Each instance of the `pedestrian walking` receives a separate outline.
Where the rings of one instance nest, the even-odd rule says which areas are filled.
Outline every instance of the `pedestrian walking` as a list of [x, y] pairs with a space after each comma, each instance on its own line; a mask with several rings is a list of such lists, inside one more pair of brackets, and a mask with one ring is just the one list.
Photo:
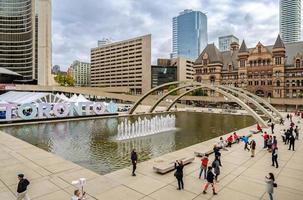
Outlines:
[[291, 136], [290, 131], [290, 129], [288, 129], [285, 133], [285, 145], [288, 144], [289, 144], [290, 134]]
[[274, 187], [277, 187], [277, 183], [276, 185], [275, 180], [273, 173], [269, 173], [269, 175], [267, 176], [265, 176], [266, 188], [266, 192], [267, 192], [269, 196], [269, 200], [273, 200], [273, 197]]
[[294, 151], [295, 143], [295, 137], [291, 134], [289, 138], [289, 149], [287, 150], [291, 150], [291, 147], [294, 152], [295, 150]]
[[268, 140], [267, 141], [267, 148], [268, 152], [271, 152], [272, 148], [271, 150], [272, 146], [272, 136], [270, 135]]
[[207, 178], [207, 182], [204, 187], [203, 194], [204, 194], [208, 193], [206, 192], [208, 188], [209, 184], [210, 185], [212, 186], [213, 194], [213, 195], [217, 195], [217, 193], [215, 191], [214, 178], [215, 176], [213, 172], [212, 171], [212, 167], [210, 166], [208, 167]]
[[273, 149], [272, 154], [272, 166], [275, 166], [277, 169], [279, 165], [278, 164], [278, 160], [277, 162], [278, 156], [278, 147], [277, 146]]
[[19, 174], [18, 177], [19, 182], [17, 188], [17, 200], [30, 200], [30, 199], [27, 193], [27, 188], [30, 183], [25, 177], [24, 179], [24, 174]]
[[72, 200], [84, 200], [85, 198], [86, 191], [85, 193], [84, 191], [81, 197], [81, 193], [79, 189], [76, 189], [74, 192], [74, 194], [71, 199]]
[[272, 134], [274, 134], [274, 130], [275, 124], [273, 123], [271, 123], [271, 130]]
[[280, 118], [280, 125], [284, 125], [284, 122], [283, 118]]
[[248, 149], [249, 140], [247, 136], [242, 136], [241, 139], [244, 143], [244, 150], [246, 150], [250, 151], [249, 147]]
[[264, 141], [264, 145], [263, 148], [267, 148], [267, 142], [269, 138], [269, 134], [268, 136], [267, 132], [263, 132], [265, 133], [262, 135]]
[[219, 147], [218, 147], [215, 145], [213, 149], [215, 157], [217, 157], [219, 162], [219, 165], [222, 166], [221, 159], [221, 153]]
[[138, 159], [138, 156], [135, 149], [133, 149], [131, 153], [131, 160], [133, 168], [132, 171], [132, 176], [136, 176], [135, 172], [137, 167], [136, 167]]
[[263, 131], [260, 125], [257, 123], [257, 130], [258, 134], [259, 132], [263, 133]]
[[177, 190], [179, 190], [184, 189], [183, 174], [183, 168], [184, 166], [182, 161], [180, 161], [176, 160], [175, 165], [175, 170], [176, 170], [174, 174], [174, 175], [176, 178], [178, 183], [178, 187]]
[[251, 151], [251, 157], [254, 157], [255, 155], [256, 143], [253, 139], [250, 143]]
[[208, 157], [208, 155], [206, 154], [201, 160], [201, 164], [199, 176], [199, 180], [201, 178], [203, 171], [204, 173], [204, 179], [208, 178], [207, 177], [207, 172], [208, 160], [209, 162]]
[[272, 143], [272, 149], [276, 147], [277, 147], [278, 140], [277, 142], [276, 136], [273, 136]]
[[214, 169], [215, 178], [216, 182], [220, 182], [218, 181], [218, 177], [220, 174], [220, 164], [219, 159], [216, 155], [215, 159], [212, 164], [212, 168]]
[[299, 128], [297, 125], [294, 130], [295, 134], [295, 139], [298, 140], [299, 140]]
[[290, 120], [291, 124], [293, 122], [292, 119], [292, 114], [289, 115]]

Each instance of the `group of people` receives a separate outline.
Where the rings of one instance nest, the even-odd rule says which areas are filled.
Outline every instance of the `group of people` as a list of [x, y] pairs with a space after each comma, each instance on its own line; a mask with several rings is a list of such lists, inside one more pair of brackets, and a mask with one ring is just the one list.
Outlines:
[[[219, 142], [213, 148], [215, 158], [209, 166], [209, 155], [207, 154], [204, 155], [201, 160], [201, 165], [199, 173], [199, 179], [204, 178], [206, 182], [203, 188], [203, 194], [206, 194], [209, 184], [212, 188], [213, 195], [217, 195], [215, 187], [215, 182], [218, 182], [218, 178], [220, 174], [220, 168], [222, 167], [221, 158], [221, 154], [220, 149], [227, 150], [226, 146], [227, 147], [231, 147], [235, 143], [244, 142], [244, 150], [251, 151], [251, 157], [255, 156], [256, 143], [253, 138], [250, 142], [248, 136], [238, 136], [236, 131], [225, 140], [221, 136]], [[286, 118], [290, 121], [290, 127], [281, 131], [282, 138], [285, 145], [289, 145], [289, 150], [294, 150], [295, 140], [299, 140], [299, 127], [294, 124], [292, 120], [293, 118], [291, 114], [288, 114]], [[272, 166], [279, 167], [278, 162], [278, 143], [277, 139], [275, 135], [269, 135], [265, 130], [263, 135], [262, 135], [264, 142], [263, 148], [270, 152], [272, 156]], [[27, 188], [30, 183], [24, 176], [24, 174], [19, 174], [18, 176], [19, 182], [17, 188], [17, 200], [29, 200], [27, 193]], [[176, 177], [178, 185], [178, 190], [184, 190], [183, 171], [184, 165], [182, 160], [178, 160], [174, 163], [175, 171], [174, 176]], [[273, 198], [273, 189], [278, 186], [275, 182], [275, 178], [273, 173], [269, 173], [265, 178], [267, 188], [267, 192], [270, 200], [274, 199]], [[136, 168], [138, 157], [137, 153], [135, 149], [133, 149], [130, 156], [132, 165], [132, 176], [136, 176]], [[85, 192], [81, 191], [78, 189], [74, 191], [74, 194], [71, 200], [80, 200], [85, 199]], [[262, 128], [257, 123], [257, 128], [258, 132], [263, 132]], [[271, 125], [272, 134], [274, 134], [274, 125]], [[283, 123], [284, 125], [284, 122], [282, 118]], [[303, 119], [303, 112], [302, 117]]]

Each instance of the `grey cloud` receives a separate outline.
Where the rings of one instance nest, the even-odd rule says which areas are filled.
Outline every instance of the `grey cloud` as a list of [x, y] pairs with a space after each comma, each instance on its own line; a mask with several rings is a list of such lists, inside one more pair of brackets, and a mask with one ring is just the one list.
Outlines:
[[255, 45], [256, 38], [262, 36], [259, 40], [270, 42], [276, 37], [278, 11], [275, 12], [274, 17], [270, 18], [265, 21], [255, 21], [255, 17], [261, 15], [257, 10], [252, 13], [245, 10], [239, 10], [239, 6], [254, 2], [261, 3], [265, 6], [269, 4], [276, 4], [276, 0], [257, 0], [253, 1], [247, 0], [218, 0], [214, 1], [208, 0], [193, 0], [189, 2], [181, 0], [118, 0], [53, 0], [53, 64], [58, 64], [62, 67], [66, 68], [76, 59], [80, 59], [86, 61], [90, 61], [90, 49], [96, 46], [97, 40], [106, 37], [111, 37], [116, 41], [151, 33], [152, 35], [152, 51], [153, 63], [159, 57], [169, 57], [171, 50], [171, 23], [172, 17], [177, 15], [180, 11], [190, 8], [189, 5], [194, 6], [193, 10], [199, 10], [207, 13], [208, 19], [208, 24], [209, 42], [217, 42], [217, 37], [226, 34], [234, 34], [241, 38], [245, 38], [249, 45]]

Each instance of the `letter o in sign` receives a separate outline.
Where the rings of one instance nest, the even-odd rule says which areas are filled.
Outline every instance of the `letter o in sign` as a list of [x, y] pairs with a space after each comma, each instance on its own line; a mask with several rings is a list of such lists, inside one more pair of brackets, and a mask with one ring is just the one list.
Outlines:
[[93, 104], [93, 111], [96, 113], [94, 114], [100, 115], [98, 114], [103, 114], [105, 112], [106, 108], [105, 104], [100, 102], [97, 102]]
[[[53, 110], [54, 113], [56, 117], [66, 117], [68, 115], [69, 111], [68, 106], [66, 104], [60, 103], [58, 103], [54, 105]], [[61, 111], [60, 113], [61, 109], [63, 109], [63, 110], [62, 114]]]
[[[22, 104], [19, 108], [18, 106], [18, 116], [22, 118], [23, 119], [30, 120], [35, 118], [37, 114], [37, 109], [35, 104], [27, 103], [26, 104]], [[24, 114], [24, 112], [26, 109], [30, 109], [32, 110], [30, 114], [29, 112], [29, 115]]]

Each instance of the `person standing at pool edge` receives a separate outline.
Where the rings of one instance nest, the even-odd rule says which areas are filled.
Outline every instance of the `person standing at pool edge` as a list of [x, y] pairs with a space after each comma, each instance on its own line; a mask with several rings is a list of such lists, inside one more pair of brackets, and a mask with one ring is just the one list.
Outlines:
[[174, 175], [176, 178], [178, 183], [178, 187], [177, 190], [179, 190], [184, 189], [183, 174], [183, 168], [184, 166], [182, 161], [180, 161], [176, 160], [175, 165], [174, 163], [176, 171], [174, 174]]
[[131, 159], [133, 168], [132, 172], [132, 176], [136, 176], [135, 172], [138, 158], [137, 154], [135, 149], [133, 149], [133, 151], [131, 153]]

